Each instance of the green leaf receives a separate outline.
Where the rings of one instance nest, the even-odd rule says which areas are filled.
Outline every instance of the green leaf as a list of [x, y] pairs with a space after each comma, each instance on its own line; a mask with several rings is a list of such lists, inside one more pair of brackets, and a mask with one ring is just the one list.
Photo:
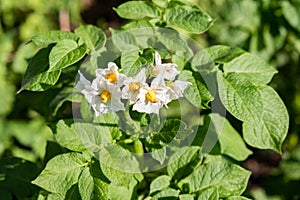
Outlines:
[[154, 52], [149, 52], [152, 50], [148, 50], [148, 52], [144, 51], [144, 54], [140, 55], [139, 50], [135, 50], [137, 51], [132, 51], [123, 53], [121, 57], [121, 60], [122, 72], [128, 76], [132, 77], [133, 76], [137, 75], [140, 70], [150, 64], [153, 63], [154, 56]]
[[102, 48], [105, 44], [106, 40], [106, 36], [104, 32], [99, 28], [95, 26], [91, 25], [82, 25], [74, 31], [76, 35], [80, 37], [79, 44], [84, 43], [85, 43], [90, 50], [93, 50]]
[[79, 192], [78, 185], [76, 184], [74, 184], [67, 192], [65, 196], [64, 200], [81, 200], [81, 198]]
[[202, 11], [196, 7], [182, 6], [174, 6], [176, 7], [167, 8], [164, 15], [164, 20], [166, 21], [168, 26], [174, 26], [182, 29], [187, 31], [191, 33], [199, 34], [204, 32], [210, 28], [212, 26], [213, 22], [212, 18], [206, 13]]
[[79, 152], [84, 151], [87, 149], [86, 148], [83, 144], [79, 134], [78, 135], [77, 131], [74, 126], [73, 121], [73, 120], [69, 119], [71, 120], [59, 120], [55, 125], [51, 126], [55, 138], [60, 145], [73, 151], [77, 151]]
[[125, 31], [113, 30], [115, 29], [110, 28], [109, 30], [111, 31], [112, 35], [112, 40], [115, 46], [122, 52], [137, 50], [138, 48], [138, 44], [135, 37], [131, 32]]
[[114, 9], [120, 17], [127, 19], [141, 19], [147, 17], [149, 17], [154, 18], [159, 16], [159, 11], [158, 9], [153, 3], [141, 1], [130, 1], [122, 4], [116, 8], [114, 8]]
[[299, 2], [297, 5], [297, 2], [294, 2], [294, 4], [288, 1], [284, 1], [280, 2], [282, 7], [282, 11], [284, 16], [290, 25], [299, 31], [300, 31], [300, 17], [299, 6]]
[[[38, 168], [35, 164], [20, 158], [16, 158], [12, 157], [13, 158], [2, 158], [0, 161], [0, 173], [1, 177], [0, 184], [0, 192], [1, 198], [5, 199], [5, 195], [8, 196], [13, 196], [18, 199], [25, 199], [31, 196], [35, 196], [38, 192], [38, 188], [30, 183], [38, 174], [40, 170]], [[5, 193], [1, 191], [6, 191]]]
[[192, 174], [182, 181], [189, 184], [190, 192], [198, 192], [200, 193], [208, 188], [213, 187], [217, 188], [219, 193], [220, 197], [227, 197], [235, 195], [240, 195], [246, 188], [248, 180], [250, 176], [250, 172], [244, 169], [237, 165], [230, 163], [223, 159], [216, 157], [211, 156], [213, 157], [209, 157], [207, 162], [195, 168]]
[[164, 45], [165, 45], [166, 49], [172, 52], [176, 52], [176, 55], [181, 53], [183, 58], [188, 60], [193, 54], [192, 50], [189, 47], [187, 43], [178, 32], [171, 29], [158, 29], [156, 33], [157, 36], [159, 41]]
[[191, 146], [189, 147], [183, 147], [181, 148], [172, 155], [171, 155], [167, 169], [168, 175], [176, 179], [180, 179], [192, 172], [192, 166], [197, 163], [200, 162], [200, 148], [196, 146]]
[[218, 88], [221, 101], [227, 110], [235, 117], [240, 120], [245, 121], [259, 121], [262, 115], [263, 109], [263, 104], [262, 100], [261, 95], [257, 87], [247, 79], [245, 77], [235, 73], [229, 73], [224, 76], [221, 72], [217, 72], [217, 79], [219, 88]]
[[151, 157], [158, 161], [160, 161], [158, 162], [162, 165], [165, 162], [167, 155], [166, 156], [167, 150], [165, 145], [164, 147], [157, 149], [151, 151]]
[[66, 40], [59, 41], [52, 49], [49, 55], [49, 72], [60, 70], [69, 66], [77, 62], [82, 59], [85, 55], [87, 50], [85, 44], [78, 46], [78, 44], [73, 40], [66, 39]]
[[228, 200], [249, 200], [251, 199], [241, 196], [232, 196], [230, 197], [225, 199]]
[[265, 84], [269, 83], [274, 75], [274, 74], [278, 72], [271, 66], [266, 63], [261, 59], [259, 57], [249, 53], [245, 53], [235, 58], [229, 62], [224, 64], [224, 73], [227, 74], [232, 72], [241, 75], [245, 76], [248, 80], [255, 84]]
[[211, 60], [217, 63], [221, 63], [222, 64], [227, 63], [238, 57], [243, 54], [246, 53], [245, 51], [239, 48], [226, 46], [222, 45], [215, 45], [205, 49], [206, 51], [210, 56]]
[[185, 139], [188, 135], [192, 133], [193, 130], [189, 129], [186, 124], [182, 121], [178, 119], [167, 119], [164, 124], [164, 125], [161, 130], [155, 134], [152, 139], [154, 142], [159, 143], [161, 142], [165, 144], [169, 144], [173, 139], [174, 141], [172, 142], [179, 142]]
[[36, 46], [41, 47], [46, 47], [50, 44], [56, 43], [63, 40], [68, 39], [76, 41], [78, 40], [78, 38], [74, 33], [63, 31], [53, 30], [55, 31], [43, 32], [45, 33], [40, 33], [32, 37], [31, 40]]
[[157, 6], [162, 7], [166, 7], [168, 3], [168, 0], [153, 0], [151, 1], [157, 5]]
[[242, 161], [246, 159], [252, 152], [246, 147], [245, 143], [242, 138], [239, 134], [231, 125], [227, 119], [222, 117], [219, 114], [213, 113], [209, 115], [210, 120], [214, 124], [209, 126], [207, 134], [211, 134], [210, 131], [214, 131], [216, 132], [218, 136], [218, 140], [220, 144], [220, 149], [222, 154], [225, 154], [239, 161]]
[[261, 95], [263, 104], [263, 109], [262, 116], [260, 119], [253, 121], [245, 121], [243, 125], [243, 133], [245, 141], [250, 145], [258, 148], [265, 149], [272, 149], [278, 152], [281, 152], [281, 146], [287, 134], [289, 125], [289, 117], [288, 113], [284, 104], [276, 92], [271, 87], [267, 86], [262, 86], [258, 88]]
[[159, 176], [152, 181], [150, 185], [150, 194], [152, 194], [161, 190], [162, 190], [166, 188], [170, 185], [171, 177], [170, 177], [166, 175], [162, 175], [160, 176]]
[[177, 200], [179, 196], [180, 191], [179, 190], [171, 189], [173, 188], [168, 188], [166, 189], [165, 189], [154, 195], [151, 199], [152, 200], [168, 199], [169, 200]]
[[25, 89], [31, 90], [34, 91], [42, 91], [49, 88], [57, 82], [60, 76], [61, 72], [62, 71], [48, 72], [47, 71], [49, 67], [49, 55], [52, 48], [52, 46], [49, 46], [49, 47], [41, 49], [41, 50], [37, 52], [33, 58], [30, 61], [25, 73], [24, 77], [23, 77], [21, 89], [20, 88], [19, 92]]
[[73, 123], [72, 120], [61, 120], [52, 128], [56, 139], [60, 145], [71, 150], [80, 152], [88, 150], [89, 151], [96, 152], [100, 150], [102, 146], [110, 144], [111, 138], [110, 128], [104, 125], [97, 125], [89, 123], [77, 122]]
[[41, 187], [50, 192], [57, 193], [66, 194], [71, 187], [78, 182], [78, 178], [84, 168], [88, 163], [85, 158], [82, 154], [73, 152], [74, 153], [69, 153], [58, 155], [51, 159], [47, 164], [45, 168], [42, 172], [32, 183]]
[[217, 187], [209, 187], [199, 192], [199, 195], [197, 196], [198, 198], [198, 200], [206, 199], [213, 200], [219, 200], [219, 196]]
[[179, 200], [194, 200], [194, 195], [188, 194], [180, 194], [179, 196]]
[[282, 170], [284, 175], [287, 180], [296, 180], [294, 181], [300, 180], [300, 162], [298, 161], [291, 161], [287, 160], [289, 161], [284, 161], [280, 163], [280, 169]]
[[179, 74], [178, 79], [180, 80], [189, 82], [193, 85], [188, 86], [185, 90], [184, 93], [185, 98], [190, 102], [197, 107], [205, 109], [209, 107], [208, 103], [214, 99], [207, 87], [203, 79], [200, 74], [196, 72], [192, 73], [192, 72], [187, 70], [184, 70]]
[[[92, 199], [97, 200], [107, 199], [108, 197], [108, 184], [100, 179], [100, 178], [92, 176], [91, 171], [90, 173], [90, 168], [85, 168], [80, 175], [78, 184], [79, 190], [82, 200], [88, 200]], [[98, 174], [97, 174], [98, 176], [100, 175]]]

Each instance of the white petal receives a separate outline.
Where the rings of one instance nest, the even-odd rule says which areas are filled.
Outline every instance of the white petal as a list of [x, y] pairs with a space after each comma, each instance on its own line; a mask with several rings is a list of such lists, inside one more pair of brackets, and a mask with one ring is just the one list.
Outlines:
[[155, 65], [160, 65], [161, 63], [161, 57], [159, 53], [157, 52], [155, 52]]

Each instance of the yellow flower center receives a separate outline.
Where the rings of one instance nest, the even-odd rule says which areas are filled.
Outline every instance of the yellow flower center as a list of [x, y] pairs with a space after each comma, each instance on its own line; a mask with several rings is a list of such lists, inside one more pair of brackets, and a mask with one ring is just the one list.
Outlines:
[[109, 82], [114, 83], [117, 81], [117, 77], [116, 73], [112, 72], [110, 73], [108, 73], [105, 78], [109, 81]]
[[140, 84], [137, 82], [131, 82], [129, 85], [129, 89], [131, 92], [135, 92], [139, 90], [140, 88]]
[[156, 103], [157, 99], [156, 97], [156, 93], [152, 90], [148, 90], [145, 96], [146, 96], [146, 99], [152, 103]]
[[100, 99], [103, 103], [107, 103], [111, 97], [111, 93], [109, 91], [105, 90], [103, 90], [100, 95]]

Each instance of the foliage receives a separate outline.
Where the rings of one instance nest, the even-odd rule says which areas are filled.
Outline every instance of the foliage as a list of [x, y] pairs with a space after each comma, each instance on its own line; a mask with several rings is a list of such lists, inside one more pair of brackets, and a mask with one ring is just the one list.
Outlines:
[[[245, 192], [251, 173], [240, 165], [251, 154], [253, 149], [270, 149], [280, 153], [289, 127], [289, 117], [286, 107], [278, 94], [269, 84], [278, 71], [264, 60], [272, 62], [273, 48], [268, 46], [265, 54], [257, 51], [262, 58], [238, 48], [222, 45], [214, 45], [204, 48], [194, 45], [192, 40], [183, 33], [195, 38], [204, 33], [213, 35], [221, 43], [231, 45], [244, 44], [248, 41], [244, 38], [226, 37], [228, 33], [224, 30], [220, 31], [218, 23], [195, 4], [182, 1], [152, 0], [154, 1], [130, 1], [122, 4], [114, 9], [120, 17], [131, 20], [119, 30], [109, 29], [110, 39], [100, 27], [89, 25], [81, 25], [72, 32], [53, 30], [36, 34], [30, 40], [27, 45], [21, 46], [16, 54], [14, 62], [27, 63], [25, 57], [29, 59], [27, 69], [13, 67], [14, 73], [25, 73], [15, 102], [24, 101], [33, 111], [24, 115], [32, 121], [26, 123], [6, 119], [21, 115], [10, 111], [12, 107], [14, 86], [10, 80], [6, 81], [7, 67], [0, 67], [3, 82], [1, 92], [6, 98], [0, 98], [7, 107], [0, 108], [0, 119], [1, 140], [0, 153], [4, 153], [12, 143], [12, 137], [34, 152], [23, 155], [13, 148], [12, 155], [23, 157], [38, 164], [15, 158], [2, 158], [0, 172], [5, 176], [4, 181], [0, 181], [0, 195], [7, 198], [58, 199], [233, 199], [259, 198], [258, 192], [250, 195]], [[120, 67], [120, 71], [129, 77], [134, 77], [142, 68], [156, 65], [155, 52], [159, 53], [164, 61], [175, 63], [179, 72], [177, 79], [191, 83], [184, 92], [184, 97], [169, 104], [169, 109], [161, 109], [160, 115], [137, 112], [128, 104], [125, 111], [111, 112], [99, 116], [95, 115], [88, 102], [78, 90], [73, 90], [78, 69], [90, 80], [96, 76], [95, 70], [99, 68], [104, 69], [109, 62], [114, 62]], [[280, 169], [288, 180], [298, 180], [298, 177], [289, 173], [289, 169], [297, 169], [299, 159], [296, 153], [291, 155], [280, 165]], [[0, 58], [0, 65], [6, 65], [7, 56], [15, 49], [12, 45], [13, 36], [6, 35], [0, 41], [0, 45], [4, 50]], [[255, 17], [248, 23], [240, 23], [237, 16], [228, 21], [234, 24], [241, 24], [254, 35], [260, 21]], [[250, 7], [249, 12], [256, 10], [253, 1], [241, 1], [240, 6]], [[290, 25], [296, 29], [298, 23], [285, 11], [285, 16]], [[292, 4], [282, 2], [282, 9], [296, 12]], [[30, 172], [25, 178], [17, 169], [21, 166], [24, 171]], [[13, 185], [14, 179], [20, 177], [21, 181]], [[55, 142], [45, 140], [51, 140], [50, 129], [53, 134]], [[220, 40], [221, 36], [230, 39], [235, 41]], [[11, 28], [6, 18], [5, 28]], [[22, 187], [24, 190], [16, 190], [15, 185]], [[229, 13], [234, 15], [238, 8]], [[215, 35], [217, 29], [220, 39]], [[43, 8], [43, 12], [48, 12], [47, 8]]]

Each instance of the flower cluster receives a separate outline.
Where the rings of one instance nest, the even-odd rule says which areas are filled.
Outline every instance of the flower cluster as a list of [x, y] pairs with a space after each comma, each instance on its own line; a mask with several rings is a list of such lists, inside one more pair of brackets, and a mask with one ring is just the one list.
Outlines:
[[164, 106], [166, 107], [169, 102], [183, 96], [184, 89], [191, 83], [185, 81], [175, 80], [175, 79], [179, 72], [176, 68], [176, 64], [170, 63], [166, 63], [162, 64], [160, 55], [156, 51], [155, 56], [155, 61], [154, 65], [148, 66], [147, 71], [151, 71], [150, 75], [146, 75], [146, 68], [144, 68], [134, 77], [128, 77], [125, 75], [118, 72], [118, 66], [112, 62], [108, 63], [108, 67], [105, 69], [96, 69], [96, 78], [91, 82], [84, 77], [79, 70], [79, 80], [74, 88], [78, 89], [83, 94], [95, 112], [97, 116], [110, 112], [114, 112], [122, 110], [125, 110], [124, 100], [128, 100], [130, 105], [134, 105], [132, 109], [138, 111], [138, 112], [153, 113], [159, 114], [159, 110]]

